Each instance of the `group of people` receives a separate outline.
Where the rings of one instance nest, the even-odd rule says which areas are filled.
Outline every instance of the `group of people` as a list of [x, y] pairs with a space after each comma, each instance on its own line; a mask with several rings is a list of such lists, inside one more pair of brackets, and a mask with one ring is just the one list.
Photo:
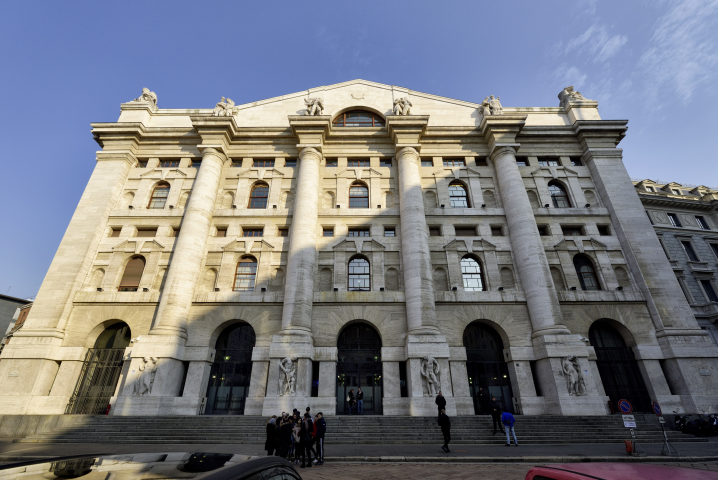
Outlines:
[[363, 392], [359, 386], [356, 395], [352, 388], [347, 395], [347, 403], [349, 412], [349, 416], [353, 414], [352, 411], [354, 406], [357, 405], [357, 414], [362, 415], [363, 413]]
[[[479, 414], [491, 414], [493, 422], [493, 435], [497, 433], [497, 425], [501, 428], [506, 435], [506, 446], [511, 446], [510, 434], [513, 435], [514, 444], [518, 447], [518, 443], [514, 428], [515, 418], [509, 411], [503, 411], [502, 405], [497, 401], [495, 396], [491, 396], [490, 402], [487, 393], [483, 392], [483, 388], [479, 388], [477, 395], [480, 410]], [[446, 400], [440, 390], [435, 401], [438, 408], [438, 424], [441, 428], [444, 439], [444, 443], [441, 448], [447, 453], [451, 452], [448, 446], [451, 439], [450, 431], [451, 427], [451, 422], [449, 418], [446, 414]]]
[[318, 466], [324, 465], [324, 439], [326, 431], [326, 423], [321, 412], [312, 417], [310, 413], [310, 407], [307, 407], [303, 417], [296, 408], [292, 414], [284, 412], [278, 418], [275, 414], [267, 420], [265, 449], [269, 456], [275, 455], [286, 459], [296, 464], [301, 463], [300, 468], [312, 467], [313, 463]]

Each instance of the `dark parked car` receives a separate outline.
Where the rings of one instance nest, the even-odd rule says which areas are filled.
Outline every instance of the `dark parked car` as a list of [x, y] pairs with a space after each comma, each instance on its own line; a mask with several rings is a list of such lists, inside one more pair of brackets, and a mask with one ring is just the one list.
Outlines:
[[540, 466], [532, 468], [526, 475], [525, 480], [654, 480], [714, 480], [718, 479], [718, 473], [704, 470], [667, 466], [636, 463], [574, 463], [572, 464], [561, 464]]

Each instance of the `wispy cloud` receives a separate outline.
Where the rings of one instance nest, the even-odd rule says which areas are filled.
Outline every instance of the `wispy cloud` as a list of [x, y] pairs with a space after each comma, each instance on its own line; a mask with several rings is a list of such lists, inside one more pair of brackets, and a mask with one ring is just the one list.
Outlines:
[[605, 26], [594, 24], [583, 33], [577, 37], [569, 41], [564, 52], [566, 53], [590, 54], [596, 62], [605, 62], [614, 56], [620, 51], [621, 47], [627, 43], [628, 37], [619, 34], [611, 35]]
[[685, 101], [690, 99], [698, 89], [715, 81], [718, 76], [718, 36], [716, 32], [718, 25], [718, 0], [677, 0], [670, 3], [669, 9], [656, 23], [649, 47], [642, 56], [638, 64], [642, 78], [645, 79], [645, 91], [653, 105], [658, 108], [667, 102], [657, 102], [661, 97], [676, 98]]

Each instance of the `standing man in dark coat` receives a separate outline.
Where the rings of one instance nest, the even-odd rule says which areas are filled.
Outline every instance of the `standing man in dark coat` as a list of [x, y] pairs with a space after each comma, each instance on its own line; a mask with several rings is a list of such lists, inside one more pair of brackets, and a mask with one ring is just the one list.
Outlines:
[[446, 406], [446, 400], [443, 396], [441, 391], [440, 390], [436, 398], [435, 402], [438, 408], [438, 413], [440, 414], [442, 410], [444, 410]]
[[[500, 423], [500, 419], [502, 407], [496, 400], [495, 396], [492, 396], [489, 406], [490, 413], [492, 417], [493, 423], [493, 431], [494, 436], [497, 432], [497, 425], [501, 425]], [[502, 430], [503, 432], [503, 427]]]
[[315, 440], [316, 442], [316, 454], [319, 461], [315, 464], [319, 466], [324, 465], [324, 439], [326, 431], [326, 421], [324, 420], [322, 412], [317, 413], [317, 432]]
[[439, 412], [438, 423], [441, 428], [444, 439], [444, 444], [442, 448], [446, 453], [450, 452], [448, 445], [451, 438], [450, 434], [451, 422], [449, 418], [446, 414], [444, 408]]
[[479, 414], [486, 414], [488, 409], [488, 396], [486, 392], [484, 392], [481, 386], [478, 391], [476, 396], [477, 398], [477, 402], [479, 406]]
[[364, 414], [363, 413], [363, 393], [360, 386], [356, 395], [357, 405], [357, 413], [360, 415]]

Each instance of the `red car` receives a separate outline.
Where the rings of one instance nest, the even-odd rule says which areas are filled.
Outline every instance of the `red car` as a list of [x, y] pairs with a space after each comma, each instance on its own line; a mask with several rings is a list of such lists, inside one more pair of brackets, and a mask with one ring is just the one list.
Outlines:
[[638, 463], [574, 463], [572, 464], [562, 464], [539, 466], [532, 468], [527, 474], [524, 480], [660, 480], [664, 479], [677, 480], [718, 480], [718, 472], [686, 468]]

